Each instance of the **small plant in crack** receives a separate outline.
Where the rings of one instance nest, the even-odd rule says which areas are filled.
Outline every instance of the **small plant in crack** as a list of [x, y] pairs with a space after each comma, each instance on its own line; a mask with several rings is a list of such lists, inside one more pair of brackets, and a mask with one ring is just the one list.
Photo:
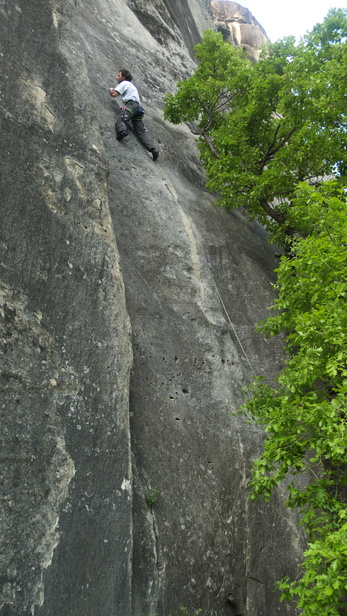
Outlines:
[[[178, 609], [180, 611], [175, 611], [174, 613], [170, 613], [170, 615], [168, 616], [198, 616], [202, 611], [201, 609], [195, 610], [191, 612], [184, 606], [180, 605]], [[157, 616], [159, 615], [153, 614], [147, 615], [149, 616]]]
[[145, 497], [146, 503], [149, 508], [153, 508], [157, 501], [158, 500], [159, 490], [157, 486], [153, 487], [155, 488], [148, 488], [145, 493]]
[[202, 611], [201, 609], [195, 610], [192, 612], [189, 611], [185, 606], [181, 605], [179, 607], [179, 612], [176, 612], [170, 616], [198, 616]]

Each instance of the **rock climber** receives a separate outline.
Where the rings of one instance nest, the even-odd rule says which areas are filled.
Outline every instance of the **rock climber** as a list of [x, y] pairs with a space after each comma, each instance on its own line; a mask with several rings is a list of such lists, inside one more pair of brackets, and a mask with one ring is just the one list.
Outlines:
[[114, 98], [120, 95], [122, 99], [123, 103], [122, 111], [117, 120], [115, 127], [117, 135], [117, 140], [120, 141], [128, 135], [128, 124], [131, 120], [134, 131], [140, 142], [152, 155], [154, 161], [158, 159], [159, 153], [152, 140], [149, 136], [147, 130], [144, 125], [142, 119], [144, 114], [144, 110], [141, 105], [138, 91], [132, 82], [132, 74], [126, 69], [120, 69], [117, 76], [118, 85], [109, 89], [110, 95]]

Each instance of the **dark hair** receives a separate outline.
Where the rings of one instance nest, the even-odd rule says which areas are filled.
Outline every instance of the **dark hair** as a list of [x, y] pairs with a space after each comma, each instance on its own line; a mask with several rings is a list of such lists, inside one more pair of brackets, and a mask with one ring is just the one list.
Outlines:
[[131, 82], [132, 80], [132, 75], [129, 70], [125, 69], [120, 69], [119, 71], [123, 76], [125, 79], [126, 80]]

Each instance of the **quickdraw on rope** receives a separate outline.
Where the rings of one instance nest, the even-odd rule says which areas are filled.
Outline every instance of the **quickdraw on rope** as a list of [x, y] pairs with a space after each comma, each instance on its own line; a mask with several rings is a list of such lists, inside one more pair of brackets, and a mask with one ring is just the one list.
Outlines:
[[169, 183], [166, 178], [162, 177], [162, 180], [164, 184], [174, 199], [177, 201], [177, 197], [172, 189], [169, 184]]

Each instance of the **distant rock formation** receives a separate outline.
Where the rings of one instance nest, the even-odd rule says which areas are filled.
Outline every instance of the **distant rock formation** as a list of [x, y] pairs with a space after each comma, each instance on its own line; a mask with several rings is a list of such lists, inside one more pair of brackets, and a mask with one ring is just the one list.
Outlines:
[[260, 48], [265, 44], [268, 38], [264, 29], [254, 17], [248, 9], [234, 2], [223, 0], [211, 0], [211, 9], [214, 21], [217, 27], [226, 31], [229, 30], [231, 39], [235, 45], [243, 47], [251, 59], [255, 61], [259, 59]]

